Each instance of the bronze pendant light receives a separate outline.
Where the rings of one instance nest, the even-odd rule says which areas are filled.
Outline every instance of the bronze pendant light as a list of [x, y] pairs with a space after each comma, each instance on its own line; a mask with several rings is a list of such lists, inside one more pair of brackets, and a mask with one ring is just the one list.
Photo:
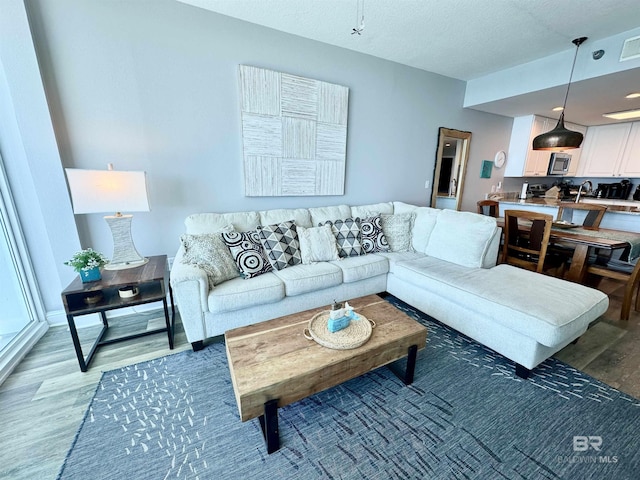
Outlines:
[[576, 47], [573, 63], [565, 97], [562, 112], [555, 128], [534, 138], [533, 143], [533, 150], [542, 150], [555, 151], [578, 148], [581, 144], [583, 139], [583, 134], [579, 132], [569, 130], [565, 128], [564, 121], [564, 114], [572, 78], [579, 47], [583, 42], [587, 40], [587, 37], [581, 37], [573, 40], [572, 42]]

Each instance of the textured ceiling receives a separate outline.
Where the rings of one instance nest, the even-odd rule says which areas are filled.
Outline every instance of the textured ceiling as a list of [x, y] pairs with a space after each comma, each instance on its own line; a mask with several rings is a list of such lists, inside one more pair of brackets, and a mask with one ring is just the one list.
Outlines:
[[[605, 38], [640, 26], [640, 5], [637, 0], [178, 0], [185, 3], [260, 25], [393, 61], [428, 71], [463, 80], [468, 80], [571, 49], [571, 39], [587, 35], [590, 41]], [[359, 22], [358, 8], [364, 2], [365, 28], [361, 36], [350, 34]], [[497, 113], [513, 115], [494, 103], [491, 107]]]
[[636, 0], [364, 0], [365, 29], [360, 37], [349, 32], [357, 25], [357, 8], [358, 0], [180, 0], [222, 14], [326, 43], [354, 50], [458, 79], [467, 80], [566, 50], [571, 47], [570, 40], [585, 35], [593, 39], [603, 38], [640, 26], [640, 3]]

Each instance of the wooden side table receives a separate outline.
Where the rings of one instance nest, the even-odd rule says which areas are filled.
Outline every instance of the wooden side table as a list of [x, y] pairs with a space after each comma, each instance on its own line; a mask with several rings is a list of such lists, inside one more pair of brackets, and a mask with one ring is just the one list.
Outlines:
[[[166, 255], [149, 257], [149, 262], [142, 266], [124, 270], [102, 270], [102, 279], [94, 282], [82, 283], [79, 275], [61, 294], [73, 342], [81, 371], [85, 373], [97, 349], [101, 346], [162, 332], [167, 332], [170, 350], [174, 348], [175, 308], [168, 273]], [[163, 303], [166, 327], [125, 336], [103, 340], [109, 326], [105, 312], [111, 310], [153, 302], [161, 300]], [[74, 317], [93, 313], [100, 313], [103, 325], [102, 329], [86, 358], [83, 353], [75, 324]], [[128, 298], [121, 298], [119, 290], [124, 287], [134, 287], [138, 289], [138, 294]], [[167, 289], [169, 293], [171, 308], [171, 318], [170, 320], [167, 299]], [[86, 300], [91, 297], [100, 299], [90, 303]]]

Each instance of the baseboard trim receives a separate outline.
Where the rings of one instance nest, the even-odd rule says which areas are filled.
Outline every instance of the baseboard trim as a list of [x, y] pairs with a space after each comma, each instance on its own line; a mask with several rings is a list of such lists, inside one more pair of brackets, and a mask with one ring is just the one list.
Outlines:
[[17, 338], [5, 348], [0, 359], [0, 386], [14, 369], [46, 332], [49, 328], [48, 323], [40, 321], [36, 325], [29, 328], [25, 331], [20, 333]]

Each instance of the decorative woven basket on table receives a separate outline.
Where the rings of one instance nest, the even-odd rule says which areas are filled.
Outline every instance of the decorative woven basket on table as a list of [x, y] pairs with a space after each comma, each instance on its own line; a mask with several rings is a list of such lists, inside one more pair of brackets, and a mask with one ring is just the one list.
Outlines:
[[328, 323], [330, 312], [329, 310], [320, 312], [313, 316], [309, 323], [308, 327], [304, 330], [304, 335], [307, 339], [312, 340], [325, 347], [333, 349], [343, 350], [356, 348], [366, 343], [371, 336], [372, 330], [375, 326], [375, 322], [358, 313], [358, 320], [351, 320], [349, 326], [336, 332], [330, 332], [328, 328]]

